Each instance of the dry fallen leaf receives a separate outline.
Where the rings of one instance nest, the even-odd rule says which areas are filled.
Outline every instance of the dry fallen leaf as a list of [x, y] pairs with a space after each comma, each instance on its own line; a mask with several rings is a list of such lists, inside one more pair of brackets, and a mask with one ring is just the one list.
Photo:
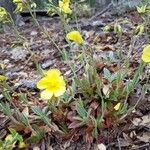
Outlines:
[[133, 120], [133, 124], [136, 126], [143, 126], [149, 128], [150, 128], [150, 115], [146, 115], [141, 118], [136, 118]]
[[107, 97], [105, 98], [109, 98], [110, 91], [109, 86], [110, 85], [103, 85], [103, 94]]
[[48, 146], [48, 149], [46, 150], [55, 150], [51, 147], [53, 146]]
[[29, 108], [27, 107], [25, 107], [22, 112], [24, 115], [28, 117], [29, 115]]
[[144, 132], [142, 136], [137, 136], [137, 138], [141, 141], [146, 143], [150, 141], [150, 132], [145, 132], [145, 134]]
[[106, 150], [106, 146], [105, 145], [101, 143], [102, 144], [98, 144], [97, 146], [98, 150]]
[[40, 150], [40, 148], [38, 147], [33, 147], [33, 150]]

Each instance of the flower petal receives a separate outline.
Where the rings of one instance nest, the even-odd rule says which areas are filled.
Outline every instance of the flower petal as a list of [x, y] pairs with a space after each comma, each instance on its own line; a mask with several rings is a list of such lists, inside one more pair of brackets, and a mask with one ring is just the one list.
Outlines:
[[79, 31], [73, 31], [69, 32], [66, 36], [66, 38], [69, 40], [71, 40], [77, 43], [78, 44], [82, 44], [84, 42], [81, 35]]
[[56, 79], [56, 77], [61, 75], [61, 72], [57, 69], [52, 69], [48, 71], [47, 71], [46, 75], [51, 77], [55, 77]]
[[142, 55], [142, 60], [147, 63], [149, 63], [150, 61], [150, 56], [149, 56], [145, 54]]
[[46, 89], [48, 85], [47, 83], [48, 83], [47, 77], [45, 77], [43, 78], [37, 82], [37, 88], [42, 89]]
[[116, 111], [119, 110], [119, 109], [121, 105], [121, 103], [117, 103], [114, 108]]
[[6, 77], [2, 75], [0, 75], [0, 81], [2, 81], [6, 80]]
[[142, 60], [147, 63], [149, 63], [150, 61], [150, 45], [148, 45], [144, 48], [142, 56]]
[[54, 94], [50, 91], [46, 89], [47, 90], [42, 91], [40, 97], [41, 95], [41, 99], [42, 98], [45, 100], [51, 99], [53, 95]]
[[148, 45], [144, 48], [143, 53], [149, 53], [150, 55], [150, 45]]
[[66, 89], [65, 85], [64, 87], [62, 87], [57, 91], [54, 92], [54, 96], [57, 97], [61, 96], [62, 95], [63, 95], [66, 90]]

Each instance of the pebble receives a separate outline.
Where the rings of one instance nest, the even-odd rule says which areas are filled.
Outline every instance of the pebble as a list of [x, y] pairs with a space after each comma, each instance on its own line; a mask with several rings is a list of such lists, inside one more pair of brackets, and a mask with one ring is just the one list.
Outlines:
[[53, 65], [56, 61], [57, 60], [48, 60], [46, 61], [42, 64], [42, 68], [45, 69]]
[[96, 27], [100, 26], [101, 27], [105, 26], [105, 25], [102, 21], [98, 20], [99, 21], [93, 21], [91, 24], [91, 26]]
[[25, 60], [27, 55], [29, 52], [25, 49], [22, 47], [17, 47], [15, 48], [10, 51], [11, 57], [11, 59], [14, 59], [16, 61], [21, 60]]
[[17, 88], [21, 86], [32, 89], [36, 89], [36, 85], [38, 80], [40, 79], [38, 78], [36, 79], [32, 79], [28, 80], [26, 79], [22, 79], [17, 83], [13, 86], [16, 88]]

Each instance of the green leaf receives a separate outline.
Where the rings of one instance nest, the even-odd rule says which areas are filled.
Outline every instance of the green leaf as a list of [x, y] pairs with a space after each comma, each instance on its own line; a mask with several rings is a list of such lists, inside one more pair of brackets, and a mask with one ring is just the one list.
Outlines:
[[37, 142], [44, 138], [45, 133], [44, 130], [41, 129], [37, 127], [32, 128], [34, 129], [34, 133], [32, 135], [30, 139], [32, 142]]
[[19, 98], [20, 100], [26, 103], [28, 103], [27, 94], [23, 93], [20, 93]]
[[25, 114], [21, 113], [23, 114], [20, 114], [20, 121], [27, 126], [29, 126], [29, 122], [28, 118]]
[[94, 128], [92, 133], [94, 138], [96, 138], [98, 135], [98, 130], [97, 126], [98, 128], [97, 121], [95, 118], [92, 118], [92, 121], [94, 125]]
[[9, 101], [13, 100], [12, 99], [11, 94], [10, 96], [10, 91], [6, 90], [5, 89], [2, 93], [5, 98]]
[[8, 116], [11, 116], [11, 112], [10, 105], [7, 103], [1, 102], [0, 105], [0, 107], [4, 114]]
[[109, 80], [110, 77], [111, 79], [111, 74], [109, 70], [106, 68], [103, 69], [104, 74], [104, 78], [108, 80]]
[[43, 116], [43, 115], [42, 111], [39, 107], [35, 106], [31, 108], [34, 113], [42, 118]]
[[14, 129], [10, 128], [9, 130], [13, 137], [14, 136], [18, 133], [14, 130]]
[[77, 104], [76, 107], [77, 112], [80, 116], [81, 117], [84, 119], [87, 117], [87, 112], [84, 107], [83, 103], [84, 102], [80, 100]]

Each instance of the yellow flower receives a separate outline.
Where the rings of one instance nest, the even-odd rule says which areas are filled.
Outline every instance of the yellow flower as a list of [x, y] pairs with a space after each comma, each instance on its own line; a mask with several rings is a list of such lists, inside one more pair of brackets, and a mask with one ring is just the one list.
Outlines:
[[21, 148], [19, 149], [26, 148], [26, 144], [23, 142], [19, 142], [19, 146], [17, 147]]
[[7, 11], [4, 9], [6, 8], [0, 7], [0, 18], [2, 18], [6, 16], [7, 16]]
[[[11, 134], [8, 134], [5, 139], [6, 142], [12, 142], [14, 138], [13, 137]], [[13, 149], [15, 147], [16, 141], [14, 142], [10, 145], [9, 146], [8, 144], [9, 148]]]
[[70, 4], [70, 0], [61, 0], [63, 1], [60, 0], [59, 3], [59, 7], [63, 12], [67, 14], [71, 14], [72, 12], [72, 11], [69, 6]]
[[121, 103], [117, 103], [117, 106], [116, 104], [114, 108], [117, 112], [117, 109], [118, 111], [121, 105]]
[[52, 69], [48, 71], [42, 79], [38, 81], [37, 86], [37, 88], [42, 89], [40, 90], [44, 90], [41, 93], [41, 98], [45, 99], [46, 100], [53, 98], [51, 97], [53, 96], [58, 97], [62, 95], [63, 95], [66, 90], [66, 86], [63, 76], [61, 76], [61, 72], [57, 69]]
[[5, 141], [12, 141], [13, 140], [13, 136], [10, 134], [8, 134], [5, 139]]
[[0, 75], [0, 81], [2, 81], [6, 80], [6, 77], [2, 75]]
[[150, 63], [150, 45], [148, 45], [144, 48], [142, 56], [142, 60], [147, 63]]
[[22, 12], [24, 8], [23, 0], [13, 0], [13, 3], [15, 3], [17, 7], [16, 6], [15, 12]]
[[6, 23], [4, 22], [9, 22], [8, 15], [8, 14], [5, 8], [1, 7], [0, 8], [0, 22]]
[[82, 37], [79, 31], [72, 31], [70, 32], [66, 35], [66, 38], [69, 40], [71, 40], [77, 43], [78, 44], [83, 44], [83, 42], [84, 42]]
[[15, 12], [22, 12], [23, 10], [26, 6], [25, 6], [27, 2], [28, 1], [22, 0], [13, 0], [13, 3], [15, 3], [17, 7], [16, 6]]

